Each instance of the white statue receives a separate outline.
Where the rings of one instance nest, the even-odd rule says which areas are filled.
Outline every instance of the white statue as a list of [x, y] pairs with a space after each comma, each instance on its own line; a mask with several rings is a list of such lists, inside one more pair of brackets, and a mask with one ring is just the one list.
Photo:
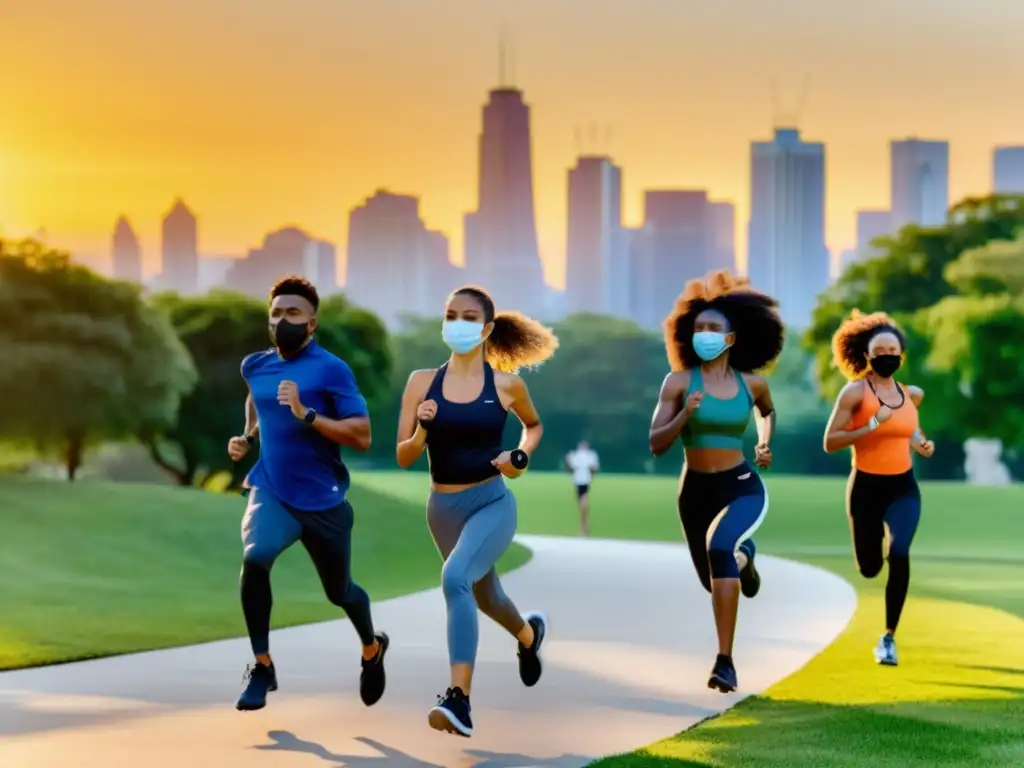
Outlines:
[[1008, 485], [1013, 481], [1007, 466], [1001, 462], [1002, 447], [1001, 441], [993, 439], [971, 438], [964, 443], [965, 459], [964, 466], [967, 482], [971, 484], [993, 486]]

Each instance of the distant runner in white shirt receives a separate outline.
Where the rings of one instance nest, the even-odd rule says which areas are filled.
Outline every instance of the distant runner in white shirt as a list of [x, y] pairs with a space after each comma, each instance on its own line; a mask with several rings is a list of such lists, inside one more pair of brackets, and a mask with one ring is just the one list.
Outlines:
[[591, 449], [586, 441], [580, 441], [575, 450], [569, 452], [565, 458], [566, 466], [572, 474], [576, 489], [580, 518], [580, 528], [582, 536], [589, 536], [589, 488], [592, 480], [593, 474], [599, 471], [599, 462], [598, 455]]

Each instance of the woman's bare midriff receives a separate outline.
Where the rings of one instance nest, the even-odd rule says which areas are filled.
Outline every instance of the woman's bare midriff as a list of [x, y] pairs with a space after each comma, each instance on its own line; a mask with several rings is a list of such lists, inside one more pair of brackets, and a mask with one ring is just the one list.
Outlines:
[[457, 493], [483, 484], [492, 480], [500, 474], [474, 483], [466, 484], [439, 484], [432, 481], [430, 484], [431, 491], [435, 493], [446, 494]]
[[743, 464], [746, 460], [741, 450], [727, 449], [704, 448], [700, 449], [685, 449], [685, 466], [699, 472], [709, 473], [727, 471]]

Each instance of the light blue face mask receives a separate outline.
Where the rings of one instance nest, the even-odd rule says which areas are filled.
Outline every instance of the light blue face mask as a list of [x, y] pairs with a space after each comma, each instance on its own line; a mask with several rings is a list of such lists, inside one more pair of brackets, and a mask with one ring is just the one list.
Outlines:
[[455, 354], [464, 355], [470, 352], [483, 342], [482, 333], [485, 324], [462, 320], [445, 320], [442, 325], [442, 338], [444, 342]]
[[726, 333], [711, 331], [703, 331], [694, 333], [692, 340], [692, 346], [696, 354], [705, 362], [709, 362], [717, 358], [731, 346], [726, 341]]

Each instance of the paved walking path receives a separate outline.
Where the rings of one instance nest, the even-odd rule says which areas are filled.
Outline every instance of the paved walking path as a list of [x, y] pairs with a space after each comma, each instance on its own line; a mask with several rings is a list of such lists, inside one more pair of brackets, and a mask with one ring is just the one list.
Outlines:
[[281, 687], [263, 711], [241, 714], [232, 708], [249, 653], [246, 639], [0, 674], [0, 767], [17, 768], [466, 768], [578, 767], [601, 755], [626, 751], [678, 732], [791, 674], [831, 642], [847, 623], [857, 603], [853, 589], [840, 578], [812, 567], [760, 555], [763, 589], [756, 600], [742, 600], [735, 658], [742, 692], [727, 696], [706, 689], [706, 678], [716, 651], [709, 599], [699, 585], [684, 545], [522, 536], [517, 539], [535, 553], [530, 563], [502, 579], [507, 592], [522, 610], [544, 609], [552, 621], [544, 677], [534, 689], [525, 689], [518, 680], [514, 641], [481, 615], [481, 645], [473, 696], [475, 736], [468, 740], [429, 730], [425, 715], [447, 684], [444, 602], [438, 589], [374, 604], [375, 624], [392, 635], [386, 697], [375, 707], [366, 709], [358, 699], [358, 642], [347, 622], [330, 622], [274, 632], [272, 642]]

